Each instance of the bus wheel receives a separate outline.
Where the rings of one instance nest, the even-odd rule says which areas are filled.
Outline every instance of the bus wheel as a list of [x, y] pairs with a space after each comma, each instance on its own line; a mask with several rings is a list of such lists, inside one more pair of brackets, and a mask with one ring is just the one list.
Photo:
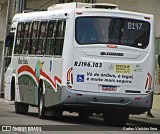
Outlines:
[[13, 76], [11, 83], [11, 101], [14, 101], [15, 99], [15, 78]]
[[88, 119], [91, 115], [91, 113], [85, 112], [78, 112], [79, 117], [82, 119]]
[[45, 117], [45, 109], [44, 105], [45, 99], [44, 95], [41, 91], [39, 98], [38, 112], [39, 119], [40, 117], [41, 119]]
[[119, 112], [115, 113], [111, 112], [113, 113], [105, 113], [104, 112], [103, 117], [105, 124], [110, 126], [111, 125], [123, 126], [126, 125], [127, 121], [128, 123], [129, 114], [125, 113], [117, 113]]
[[23, 114], [28, 112], [29, 106], [30, 105], [19, 102], [15, 102], [15, 112], [19, 114], [20, 112], [22, 114], [23, 112]]
[[52, 113], [53, 118], [59, 119], [63, 117], [63, 110], [60, 108], [53, 108]]

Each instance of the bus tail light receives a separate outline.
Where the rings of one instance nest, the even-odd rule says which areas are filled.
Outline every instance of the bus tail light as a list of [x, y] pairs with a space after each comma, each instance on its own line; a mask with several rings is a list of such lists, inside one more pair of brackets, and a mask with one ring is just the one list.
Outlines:
[[71, 72], [71, 82], [73, 86], [73, 74]]
[[106, 46], [109, 48], [117, 48], [117, 46], [115, 45], [111, 44]]
[[84, 13], [82, 12], [76, 12], [77, 15], [82, 15]]
[[148, 78], [147, 78], [145, 86], [145, 90], [147, 88], [148, 82]]
[[71, 76], [72, 68], [70, 68], [67, 73], [67, 81], [70, 81], [71, 80]]
[[70, 68], [67, 73], [67, 86], [68, 88], [72, 88], [73, 84], [73, 74], [72, 73], [73, 69], [71, 68]]
[[150, 86], [151, 88], [152, 82], [152, 78], [149, 72], [148, 75], [149, 81], [148, 86]]
[[146, 81], [145, 88], [147, 90], [146, 93], [149, 93], [151, 91], [152, 81], [152, 75], [151, 77], [150, 73], [148, 73], [148, 77]]

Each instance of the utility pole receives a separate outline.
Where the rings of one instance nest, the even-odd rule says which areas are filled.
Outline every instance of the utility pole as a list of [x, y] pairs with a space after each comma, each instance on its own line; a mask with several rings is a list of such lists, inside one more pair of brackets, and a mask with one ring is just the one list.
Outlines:
[[1, 75], [0, 88], [1, 86], [0, 91], [0, 97], [3, 97], [4, 91], [4, 83], [5, 69], [5, 56], [6, 54], [5, 41], [6, 36], [9, 34], [9, 28], [11, 24], [11, 22], [15, 12], [15, 1], [17, 0], [8, 0], [7, 12], [6, 19], [6, 25], [4, 37], [3, 49], [2, 56], [1, 71]]
[[83, 3], [96, 3], [96, 0], [82, 0]]
[[25, 0], [17, 0], [17, 4], [16, 9], [17, 7], [16, 12], [17, 13], [22, 13], [23, 12], [25, 7], [25, 2], [26, 4]]

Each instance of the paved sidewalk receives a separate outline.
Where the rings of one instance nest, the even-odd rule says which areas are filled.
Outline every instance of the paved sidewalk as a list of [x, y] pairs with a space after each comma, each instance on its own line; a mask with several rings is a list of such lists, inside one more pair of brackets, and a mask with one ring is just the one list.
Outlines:
[[9, 101], [3, 98], [0, 98], [0, 104], [1, 102], [8, 103], [13, 103], [13, 101]]
[[150, 123], [154, 125], [160, 125], [160, 110], [157, 110], [153, 109], [152, 108], [151, 113], [156, 117], [154, 118], [147, 117], [147, 113], [142, 114], [138, 115], [130, 115], [130, 120], [134, 120], [142, 122]]

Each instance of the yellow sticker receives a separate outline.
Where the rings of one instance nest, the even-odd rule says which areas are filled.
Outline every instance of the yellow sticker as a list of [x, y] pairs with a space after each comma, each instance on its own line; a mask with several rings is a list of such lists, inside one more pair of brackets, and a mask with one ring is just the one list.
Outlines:
[[114, 66], [114, 71], [115, 73], [128, 74], [132, 73], [132, 66], [127, 64], [118, 64]]

